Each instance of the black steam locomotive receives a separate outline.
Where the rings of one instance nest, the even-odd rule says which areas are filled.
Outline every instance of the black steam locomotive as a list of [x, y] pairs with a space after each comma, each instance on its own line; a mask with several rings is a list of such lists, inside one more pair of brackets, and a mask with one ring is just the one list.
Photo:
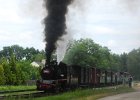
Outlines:
[[63, 91], [67, 89], [73, 89], [79, 87], [95, 87], [108, 86], [113, 85], [122, 84], [124, 79], [127, 78], [127, 74], [123, 72], [117, 72], [109, 71], [101, 69], [94, 67], [83, 67], [75, 65], [73, 65], [69, 66], [61, 62], [58, 65], [56, 61], [52, 61], [50, 64], [45, 66], [41, 71], [41, 77], [42, 79], [37, 81], [36, 86], [37, 84], [37, 90], [46, 91]]

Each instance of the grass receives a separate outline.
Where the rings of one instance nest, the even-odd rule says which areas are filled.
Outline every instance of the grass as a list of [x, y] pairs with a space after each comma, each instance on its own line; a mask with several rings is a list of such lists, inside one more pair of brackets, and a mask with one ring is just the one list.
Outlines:
[[65, 93], [53, 96], [50, 96], [38, 98], [31, 98], [27, 100], [97, 100], [99, 98], [111, 95], [119, 94], [121, 93], [130, 92], [134, 91], [134, 89], [126, 87], [121, 87], [123, 86], [116, 88], [118, 89], [112, 88], [107, 88], [91, 89], [83, 89], [85, 90], [78, 89], [78, 90]]
[[19, 90], [25, 90], [32, 89], [36, 89], [36, 86], [24, 86], [20, 85], [22, 86], [0, 86], [0, 91], [6, 91]]

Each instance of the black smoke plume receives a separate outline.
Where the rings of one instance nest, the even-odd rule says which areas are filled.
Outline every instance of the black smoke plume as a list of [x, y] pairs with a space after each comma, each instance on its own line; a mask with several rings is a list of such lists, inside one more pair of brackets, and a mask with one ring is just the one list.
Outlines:
[[68, 5], [74, 0], [43, 0], [45, 1], [45, 5], [46, 9], [48, 12], [48, 14], [46, 18], [44, 20], [45, 28], [44, 32], [45, 30], [45, 38], [46, 46], [45, 50], [46, 52], [47, 64], [51, 63], [50, 62], [51, 56], [53, 52], [56, 48], [56, 44], [57, 40], [59, 40], [60, 39], [62, 35], [66, 34], [66, 18], [65, 16], [67, 12], [68, 8]]

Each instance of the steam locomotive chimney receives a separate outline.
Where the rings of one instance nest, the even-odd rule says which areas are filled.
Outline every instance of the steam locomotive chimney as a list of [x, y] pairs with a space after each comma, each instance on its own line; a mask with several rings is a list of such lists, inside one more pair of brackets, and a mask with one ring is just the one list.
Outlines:
[[66, 19], [65, 16], [67, 12], [67, 9], [68, 5], [74, 0], [44, 0], [46, 9], [48, 13], [47, 17], [44, 20], [45, 27], [44, 31], [45, 35], [46, 48], [45, 46], [46, 57], [47, 59], [46, 64], [48, 65], [50, 64], [51, 56], [53, 52], [56, 48], [56, 44], [57, 40], [59, 40], [60, 39], [62, 35], [66, 34], [66, 22], [65, 24]]

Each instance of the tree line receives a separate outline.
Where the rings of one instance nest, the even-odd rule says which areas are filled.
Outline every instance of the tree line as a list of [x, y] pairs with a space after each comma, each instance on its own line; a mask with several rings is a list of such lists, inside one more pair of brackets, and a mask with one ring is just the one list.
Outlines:
[[[63, 62], [69, 65], [74, 64], [79, 65], [85, 67], [90, 67], [88, 66], [96, 67], [109, 70], [116, 71], [124, 71], [128, 72], [133, 75], [135, 80], [140, 80], [140, 69], [139, 71], [140, 65], [140, 47], [139, 49], [135, 49], [128, 53], [119, 54], [115, 54], [110, 51], [107, 47], [104, 47], [94, 42], [93, 40], [89, 39], [82, 39], [78, 40], [74, 40], [69, 43], [66, 52]], [[31, 67], [31, 62], [35, 61], [40, 62], [41, 62], [42, 59], [45, 59], [45, 53], [42, 49], [42, 51], [37, 50], [34, 48], [33, 47], [29, 48], [24, 48], [20, 46], [16, 45], [12, 45], [12, 46], [3, 47], [3, 50], [0, 51], [0, 85], [14, 85], [25, 84], [26, 80], [35, 80], [40, 78], [40, 68], [36, 68], [32, 66]], [[52, 59], [56, 59], [56, 55], [55, 52], [52, 58]]]
[[68, 65], [74, 64], [86, 67], [90, 66], [105, 69], [115, 71], [122, 71], [129, 72], [133, 76], [135, 80], [140, 80], [140, 70], [138, 70], [140, 67], [140, 47], [139, 49], [135, 49], [128, 53], [117, 54], [113, 53], [106, 47], [104, 47], [94, 42], [93, 40], [89, 39], [79, 39], [81, 40], [77, 40], [71, 41], [68, 47], [67, 51], [63, 60], [65, 63], [70, 64]]
[[40, 51], [33, 48], [34, 47], [29, 48], [25, 48], [25, 50], [23, 47], [16, 45], [11, 46], [3, 47], [3, 50], [0, 51], [0, 85], [15, 85], [26, 84], [24, 83], [28, 80], [34, 80], [39, 78], [40, 76], [39, 70], [41, 70], [38, 68], [34, 68], [36, 67], [31, 66], [31, 62], [36, 61], [42, 61], [40, 60], [44, 59], [44, 53], [45, 55], [44, 51]]

